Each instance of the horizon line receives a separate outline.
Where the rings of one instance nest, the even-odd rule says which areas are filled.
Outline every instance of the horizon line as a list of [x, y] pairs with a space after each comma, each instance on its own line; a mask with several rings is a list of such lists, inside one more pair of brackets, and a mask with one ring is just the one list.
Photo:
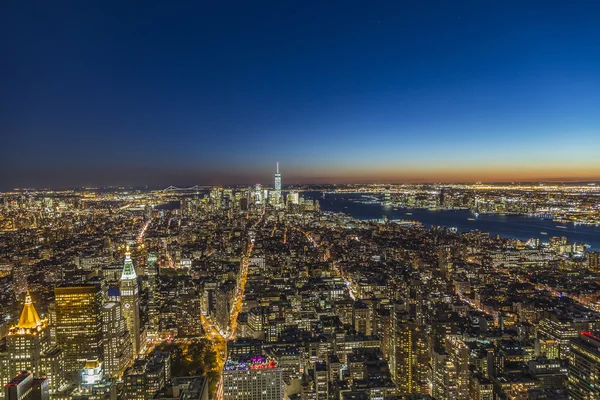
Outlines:
[[[547, 178], [543, 179], [521, 180], [504, 180], [450, 181], [427, 181], [421, 180], [388, 182], [390, 181], [352, 182], [345, 182], [341, 183], [329, 182], [309, 182], [305, 183], [295, 182], [282, 184], [282, 186], [298, 185], [301, 186], [344, 186], [367, 185], [447, 185], [466, 184], [470, 185], [485, 184], [490, 184], [494, 185], [499, 184], [529, 184], [536, 183], [538, 184], [551, 183], [557, 184], [562, 183], [600, 183], [600, 178]], [[196, 187], [229, 187], [252, 186], [258, 183], [233, 183], [231, 184], [205, 184], [183, 185], [160, 185], [156, 184], [152, 185], [146, 184], [88, 185], [60, 186], [32, 187], [15, 187], [11, 189], [1, 191], [0, 193], [4, 193], [12, 191], [43, 190], [111, 189], [125, 188], [138, 189], [142, 188], [153, 189], [161, 188], [164, 190], [169, 188], [186, 189], [190, 189]]]

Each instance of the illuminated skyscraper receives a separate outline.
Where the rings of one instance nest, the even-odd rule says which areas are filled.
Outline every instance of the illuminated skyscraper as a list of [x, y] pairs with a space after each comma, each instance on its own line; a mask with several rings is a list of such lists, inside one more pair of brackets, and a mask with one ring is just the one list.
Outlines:
[[20, 317], [18, 323], [10, 329], [7, 338], [7, 349], [9, 353], [11, 361], [11, 368], [10, 375], [13, 376], [19, 372], [24, 370], [31, 371], [35, 374], [40, 374], [41, 358], [41, 353], [49, 348], [49, 336], [48, 323], [47, 319], [41, 319], [34, 306], [29, 291], [26, 292], [25, 303]]
[[4, 371], [0, 371], [0, 384], [5, 384], [7, 380], [23, 371], [30, 371], [37, 376], [46, 376], [50, 393], [56, 392], [64, 383], [64, 354], [60, 348], [51, 345], [48, 320], [40, 317], [35, 308], [29, 291], [27, 291], [24, 306], [18, 322], [15, 326], [11, 327], [6, 338], [7, 362], [4, 366]]
[[600, 337], [594, 335], [587, 331], [579, 333], [579, 338], [571, 340], [570, 350], [567, 354], [567, 358], [569, 362], [568, 373], [568, 381], [569, 399], [596, 399], [600, 398]]
[[148, 304], [148, 326], [149, 334], [157, 336], [159, 322], [158, 315], [159, 314], [158, 307], [158, 274], [157, 257], [155, 253], [149, 253], [147, 261], [148, 293], [149, 293]]
[[279, 172], [279, 164], [277, 161], [276, 174], [275, 172], [274, 185], [274, 197], [273, 202], [275, 205], [280, 204], [282, 203], [281, 192], [281, 175]]
[[262, 187], [260, 184], [256, 184], [254, 194], [254, 200], [255, 204], [261, 204], [263, 195]]
[[456, 399], [464, 399], [469, 398], [469, 382], [470, 378], [469, 363], [469, 353], [467, 345], [457, 336], [451, 335], [446, 337], [446, 350], [448, 357], [447, 372], [449, 376], [450, 386], [452, 389], [450, 391]]
[[407, 395], [412, 393], [414, 381], [413, 374], [414, 370], [413, 365], [414, 361], [413, 342], [413, 331], [414, 323], [408, 318], [408, 314], [404, 312], [397, 312], [393, 320], [393, 339], [392, 346], [393, 350], [390, 359], [390, 370], [392, 375], [392, 379], [395, 381], [400, 393]]
[[299, 204], [299, 202], [300, 198], [299, 193], [294, 191], [295, 192], [290, 192], [288, 195], [288, 204], [295, 204], [295, 205]]
[[276, 170], [274, 187], [275, 191], [281, 191], [281, 175], [279, 172], [279, 163], [277, 162], [276, 166]]
[[131, 339], [125, 325], [125, 320], [122, 314], [120, 303], [110, 302], [104, 305], [102, 319], [103, 319], [104, 351], [104, 370], [107, 375], [118, 380], [131, 362], [133, 357]]
[[65, 371], [72, 377], [78, 377], [87, 360], [92, 359], [102, 359], [103, 355], [102, 322], [102, 293], [100, 287], [96, 285], [82, 285], [80, 286], [68, 286], [55, 288], [56, 333], [58, 345], [65, 351]]
[[131, 338], [134, 358], [140, 352], [140, 312], [139, 291], [137, 281], [137, 277], [130, 254], [129, 249], [127, 250], [124, 261], [123, 269], [120, 282], [121, 302], [123, 316], [124, 316], [127, 329]]

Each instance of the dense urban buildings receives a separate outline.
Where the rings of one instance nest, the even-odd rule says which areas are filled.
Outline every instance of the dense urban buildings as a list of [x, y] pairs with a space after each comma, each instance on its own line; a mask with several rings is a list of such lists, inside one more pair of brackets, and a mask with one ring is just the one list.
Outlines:
[[[583, 241], [570, 241], [570, 228], [562, 236], [542, 235], [519, 239], [448, 226], [427, 226], [417, 220], [424, 209], [433, 208], [441, 221], [446, 213], [473, 216], [519, 213], [505, 218], [523, 218], [540, 224], [592, 224], [597, 220], [600, 191], [596, 186], [496, 186], [468, 185], [284, 187], [278, 164], [273, 186], [168, 188], [159, 190], [128, 189], [51, 191], [15, 191], [1, 194], [1, 332], [0, 375], [4, 398], [46, 398], [60, 400], [133, 399], [452, 399], [597, 399], [600, 362], [600, 275], [598, 249]], [[381, 218], [367, 219], [350, 215], [362, 209], [380, 210]]]
[[0, 400], [600, 400], [600, 1], [220, 1], [68, 2], [3, 0], [0, 15], [0, 89]]

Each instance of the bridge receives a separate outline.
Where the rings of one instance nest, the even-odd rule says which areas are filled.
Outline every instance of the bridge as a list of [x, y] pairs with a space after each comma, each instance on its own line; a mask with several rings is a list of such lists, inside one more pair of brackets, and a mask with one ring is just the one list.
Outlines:
[[162, 190], [163, 192], [167, 192], [186, 191], [197, 191], [204, 190], [204, 188], [198, 185], [194, 185], [194, 186], [187, 188], [181, 188], [173, 186], [170, 186]]

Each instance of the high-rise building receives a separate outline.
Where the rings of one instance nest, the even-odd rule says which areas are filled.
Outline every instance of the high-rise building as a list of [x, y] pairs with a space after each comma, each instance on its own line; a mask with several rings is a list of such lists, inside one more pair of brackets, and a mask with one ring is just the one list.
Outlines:
[[295, 204], [295, 205], [299, 204], [299, 193], [295, 191], [288, 193], [288, 201], [287, 199], [288, 204]]
[[20, 300], [22, 295], [26, 292], [28, 284], [28, 278], [30, 267], [21, 261], [14, 264], [12, 271], [13, 289], [15, 299]]
[[28, 290], [25, 297], [25, 303], [21, 314], [18, 323], [10, 329], [7, 338], [7, 349], [10, 359], [10, 376], [15, 376], [19, 372], [25, 370], [39, 375], [41, 366], [41, 354], [49, 348], [49, 336], [48, 323], [47, 319], [41, 319], [34, 306], [30, 294]]
[[590, 329], [592, 320], [585, 318], [573, 318], [569, 316], [557, 314], [545, 311], [538, 325], [537, 336], [545, 345], [545, 356], [548, 358], [556, 358], [565, 359], [569, 351], [569, 347], [571, 340], [578, 338], [579, 331]]
[[445, 399], [449, 398], [449, 388], [450, 384], [449, 380], [449, 376], [447, 372], [449, 366], [448, 355], [444, 349], [433, 349], [431, 355], [431, 394], [434, 399]]
[[447, 374], [448, 372], [451, 389], [449, 393], [455, 392], [453, 394], [456, 399], [464, 399], [469, 398], [469, 383], [470, 379], [469, 362], [469, 350], [465, 342], [455, 335], [449, 335], [446, 339], [446, 351], [448, 355]]
[[134, 358], [140, 351], [140, 311], [139, 291], [136, 274], [129, 250], [128, 248], [125, 256], [120, 283], [120, 287], [122, 314], [124, 316], [127, 329], [131, 338]]
[[589, 332], [581, 332], [578, 338], [571, 341], [570, 350], [567, 354], [567, 358], [569, 362], [568, 371], [568, 383], [569, 399], [581, 400], [600, 399], [600, 337], [594, 335]]
[[587, 254], [588, 260], [588, 265], [589, 269], [593, 271], [597, 271], [600, 270], [600, 252], [590, 252]]
[[129, 400], [145, 400], [154, 398], [154, 394], [163, 388], [166, 383], [171, 379], [171, 355], [167, 352], [154, 351], [145, 358], [138, 358], [126, 371], [123, 377], [123, 398]]
[[329, 375], [327, 370], [327, 366], [325, 362], [316, 362], [314, 366], [313, 373], [313, 378], [316, 397], [316, 400], [324, 400], [329, 398]]
[[391, 205], [392, 201], [391, 200], [391, 188], [389, 187], [387, 187], [384, 192], [383, 200], [383, 204], [386, 205]]
[[200, 314], [200, 296], [196, 287], [186, 279], [183, 279], [177, 283], [176, 298], [167, 306], [163, 309], [171, 311], [175, 316], [174, 321], [177, 326], [177, 336], [194, 336], [202, 334], [202, 328], [199, 322]]
[[281, 175], [279, 172], [279, 162], [277, 162], [276, 166], [276, 170], [274, 186], [275, 191], [281, 191]]
[[223, 399], [226, 400], [282, 400], [284, 397], [284, 389], [282, 371], [277, 365], [274, 360], [270, 360], [262, 356], [241, 356], [237, 357], [233, 355], [226, 362], [223, 372]]
[[494, 386], [492, 382], [488, 378], [481, 376], [473, 375], [470, 380], [469, 387], [470, 399], [477, 400], [494, 400]]
[[257, 204], [262, 204], [263, 200], [263, 192], [262, 187], [260, 184], [256, 184], [255, 186], [254, 195], [254, 203]]
[[353, 306], [353, 321], [354, 329], [358, 332], [367, 335], [372, 335], [372, 310], [367, 303], [360, 301], [356, 301]]
[[229, 328], [230, 314], [232, 306], [232, 303], [233, 294], [236, 288], [235, 283], [231, 282], [227, 282], [215, 290], [215, 321], [221, 330], [225, 332]]
[[34, 378], [34, 374], [26, 371], [22, 371], [12, 378], [4, 387], [5, 395], [6, 400], [49, 400], [48, 382], [46, 378]]
[[[48, 320], [40, 317], [35, 308], [29, 291], [26, 291], [25, 303], [21, 314], [18, 323], [9, 329], [6, 339], [6, 352], [0, 355], [0, 386], [6, 384], [8, 380], [16, 376], [22, 371], [29, 371], [39, 376], [48, 376], [44, 386], [53, 393], [64, 384], [64, 355], [60, 348], [50, 344]], [[0, 397], [4, 396], [3, 392]]]
[[106, 375], [117, 380], [121, 378], [122, 374], [132, 361], [133, 357], [131, 339], [125, 325], [125, 320], [122, 313], [120, 304], [115, 302], [108, 302], [103, 306], [102, 318], [103, 322], [102, 327], [104, 339], [104, 371]]
[[392, 322], [393, 328], [392, 350], [390, 360], [390, 369], [392, 378], [395, 382], [401, 394], [407, 395], [413, 393], [414, 377], [413, 378], [414, 367], [413, 369], [414, 357], [413, 344], [414, 324], [409, 318], [408, 313], [404, 312], [397, 312]]
[[282, 202], [281, 185], [281, 175], [279, 172], [279, 162], [277, 162], [276, 173], [275, 172], [274, 185], [273, 204], [278, 205], [284, 203]]
[[62, 389], [67, 382], [65, 374], [65, 356], [63, 350], [57, 346], [52, 346], [41, 354], [41, 374], [47, 378], [49, 391], [50, 395], [54, 395]]
[[148, 293], [148, 328], [149, 334], [156, 336], [159, 328], [159, 316], [158, 293], [158, 272], [157, 257], [155, 253], [149, 253], [147, 261]]
[[65, 353], [65, 369], [67, 374], [72, 377], [77, 377], [88, 359], [102, 359], [103, 355], [102, 320], [102, 293], [100, 287], [94, 284], [90, 285], [55, 287], [56, 334], [58, 343]]

